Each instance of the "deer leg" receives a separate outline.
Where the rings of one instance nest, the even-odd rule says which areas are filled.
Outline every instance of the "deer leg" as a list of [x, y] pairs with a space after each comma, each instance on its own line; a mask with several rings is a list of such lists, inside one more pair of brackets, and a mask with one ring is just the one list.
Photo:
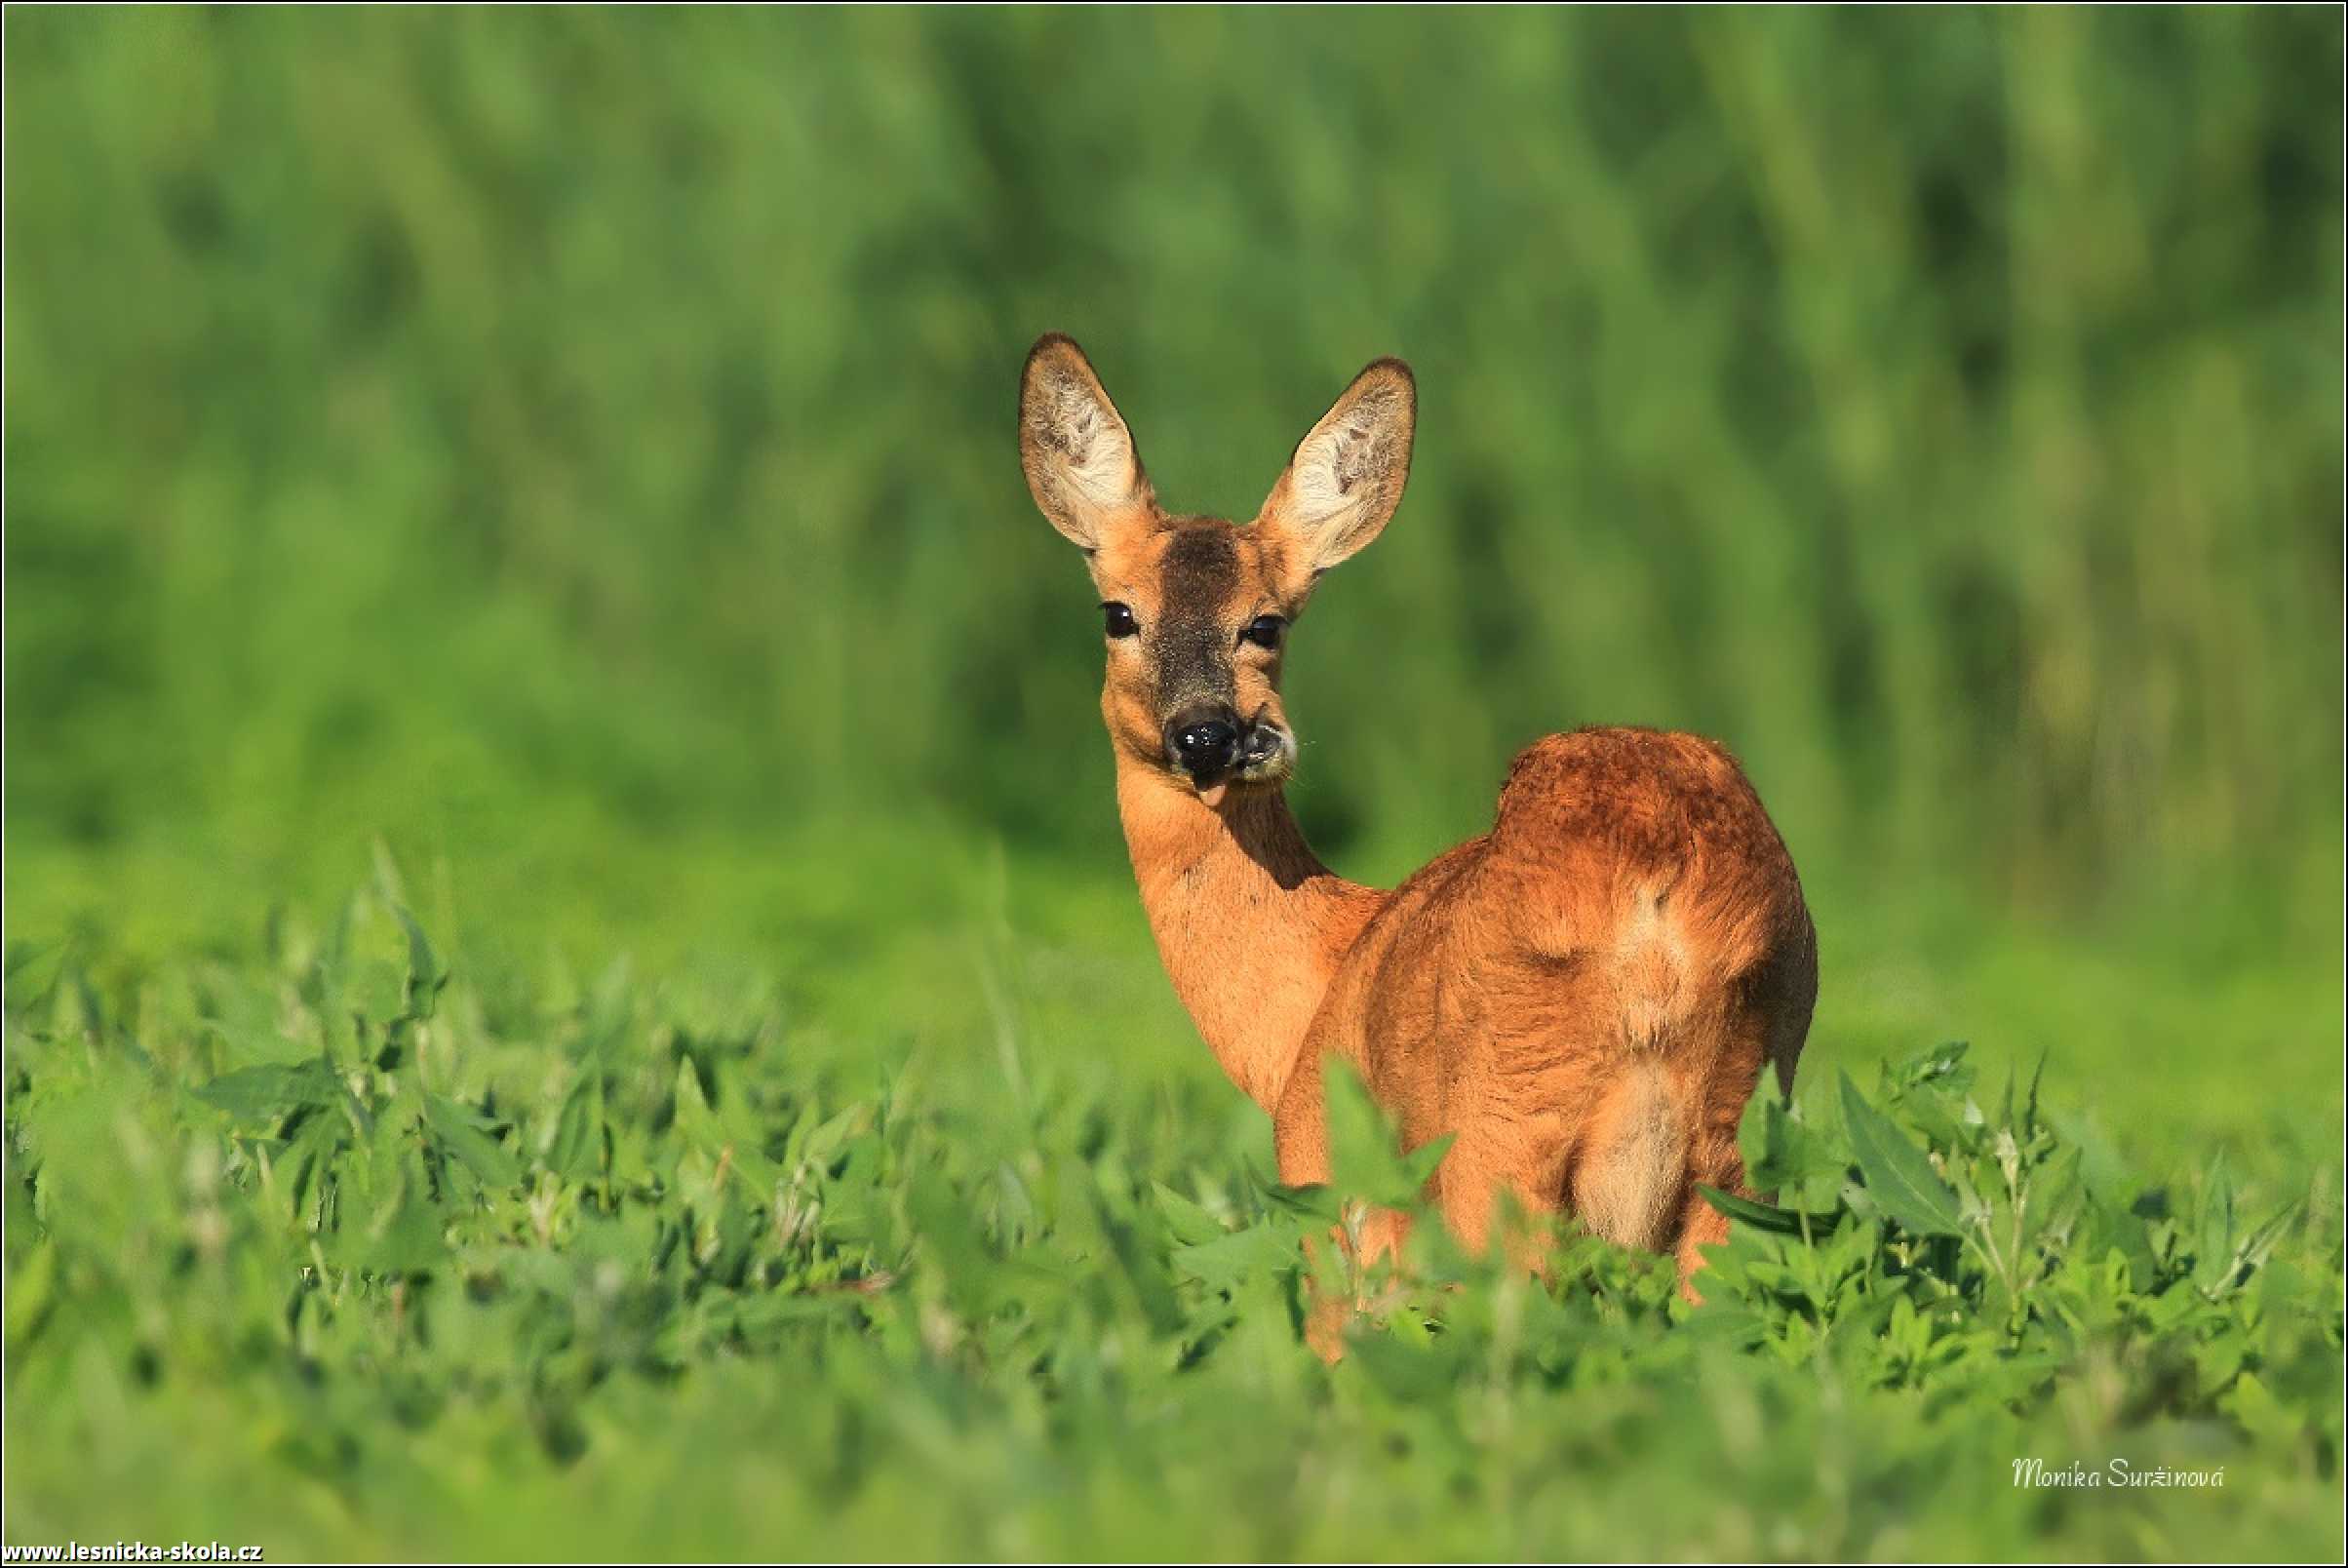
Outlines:
[[[1344, 1295], [1330, 1293], [1320, 1284], [1321, 1257], [1316, 1237], [1307, 1236], [1305, 1248], [1311, 1272], [1306, 1315], [1307, 1344], [1332, 1364], [1342, 1357], [1344, 1329], [1366, 1300], [1360, 1284], [1365, 1272], [1385, 1260], [1398, 1266], [1412, 1222], [1410, 1215], [1380, 1205], [1349, 1200], [1344, 1207], [1344, 1220], [1330, 1231], [1349, 1282]], [[1279, 1098], [1274, 1115], [1274, 1143], [1281, 1183], [1294, 1187], [1328, 1184], [1333, 1176], [1327, 1142], [1321, 1056], [1314, 1052], [1299, 1061]]]
[[1559, 1211], [1566, 1158], [1562, 1136], [1545, 1128], [1532, 1135], [1512, 1128], [1510, 1134], [1497, 1134], [1487, 1129], [1462, 1130], [1435, 1175], [1435, 1190], [1446, 1226], [1466, 1250], [1481, 1255], [1493, 1241], [1495, 1204], [1504, 1192], [1515, 1197], [1516, 1219], [1503, 1226], [1500, 1239], [1513, 1268], [1546, 1278], [1549, 1255], [1555, 1244], [1554, 1217]]
[[1280, 1183], [1295, 1188], [1325, 1184], [1332, 1178], [1323, 1095], [1323, 1061], [1320, 1053], [1308, 1048], [1297, 1060], [1275, 1103], [1273, 1113], [1275, 1157]]
[[[1702, 1305], [1702, 1298], [1694, 1277], [1707, 1266], [1701, 1248], [1724, 1244], [1728, 1238], [1728, 1220], [1708, 1204], [1701, 1195], [1691, 1190], [1687, 1198], [1676, 1251], [1681, 1294], [1693, 1305]], [[1720, 1190], [1735, 1191], [1733, 1185]]]
[[1699, 1183], [1740, 1196], [1753, 1196], [1746, 1185], [1742, 1160], [1732, 1136], [1707, 1138], [1690, 1166], [1688, 1184], [1682, 1207], [1676, 1248], [1681, 1294], [1693, 1305], [1702, 1305], [1702, 1298], [1693, 1277], [1707, 1266], [1702, 1248], [1725, 1245], [1729, 1235], [1729, 1220], [1711, 1206], [1697, 1189]]

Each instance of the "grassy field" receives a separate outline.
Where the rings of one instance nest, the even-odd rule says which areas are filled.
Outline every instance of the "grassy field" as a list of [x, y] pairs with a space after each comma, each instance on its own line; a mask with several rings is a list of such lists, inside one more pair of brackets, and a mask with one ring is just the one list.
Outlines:
[[[2341, 23], [2325, 11], [1361, 15], [1340, 29], [1283, 13], [66, 12], [6, 18], [6, 1541], [256, 1542], [276, 1556], [2339, 1557], [2342, 1540]], [[1424, 402], [1412, 489], [1388, 534], [1321, 591], [1289, 657], [1302, 820], [1339, 870], [1387, 882], [1482, 824], [1514, 747], [1590, 721], [1689, 725], [1736, 747], [1787, 836], [1820, 926], [1821, 999], [1792, 1109], [1756, 1108], [1747, 1148], [1785, 1208], [1746, 1214], [1696, 1311], [1658, 1262], [1577, 1243], [1545, 1288], [1427, 1246], [1412, 1279], [1346, 1280], [1373, 1303], [1336, 1369], [1300, 1343], [1301, 1236], [1322, 1200], [1272, 1187], [1269, 1121], [1222, 1079], [1161, 976], [1116, 838], [1090, 594], [1020, 483], [1010, 418], [1020, 355], [1047, 328], [1086, 342], [1173, 505], [1249, 514], [1299, 433], [1372, 355], [1410, 357]], [[1358, 1106], [1340, 1121], [1352, 1190], [1408, 1188]], [[2095, 1489], [2016, 1485], [2029, 1459], [2104, 1475]], [[2206, 1476], [2211, 1486], [2113, 1485], [2112, 1462]]]
[[[1741, 1224], [1702, 1311], [1678, 1306], [1666, 1265], [1583, 1242], [1546, 1291], [1452, 1257], [1419, 1259], [1420, 1278], [1468, 1280], [1456, 1295], [1373, 1280], [1351, 1359], [1328, 1371], [1298, 1340], [1299, 1237], [1312, 1210], [1268, 1185], [1269, 1125], [1215, 1075], [1104, 878], [1094, 902], [973, 867], [970, 911], [921, 943], [833, 954], [800, 967], [496, 961], [435, 941], [419, 910], [450, 902], [448, 876], [406, 882], [389, 860], [349, 904], [283, 912], [210, 957], [119, 970], [103, 950], [11, 954], [8, 1336], [11, 1535], [256, 1542], [293, 1555], [1876, 1556], [2327, 1556], [2339, 1547], [2341, 1181], [2319, 1116], [2275, 1111], [2232, 1157], [2182, 1131], [2218, 1117], [2237, 1060], [2133, 1088], [2125, 1039], [2009, 1036], [1984, 1056], [2044, 1048], [2045, 1082], [1925, 1048], [1879, 1070], [1866, 1043], [1903, 1028], [1901, 1005], [1824, 1007], [1796, 1123], [1755, 1121], [1747, 1146], [1811, 1237]], [[2017, 1490], [2011, 1466], [2025, 1459], [2223, 1473], [2216, 1490]], [[1351, 1191], [1402, 1191], [1360, 1113], [1340, 1163]], [[1837, 996], [1887, 970], [1845, 962]]]

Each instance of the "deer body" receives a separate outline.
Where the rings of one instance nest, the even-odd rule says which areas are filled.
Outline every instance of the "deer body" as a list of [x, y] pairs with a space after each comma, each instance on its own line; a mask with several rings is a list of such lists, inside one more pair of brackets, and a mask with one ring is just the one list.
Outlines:
[[1040, 509], [1085, 552], [1108, 617], [1111, 663], [1102, 705], [1116, 755], [1118, 811], [1160, 956], [1185, 1006], [1230, 1078], [1272, 1116], [1281, 1180], [1297, 1186], [1330, 1179], [1321, 1086], [1328, 1057], [1350, 1062], [1410, 1145], [1455, 1136], [1430, 1185], [1446, 1223], [1471, 1248], [1484, 1245], [1495, 1200], [1505, 1191], [1533, 1214], [1566, 1212], [1618, 1243], [1677, 1252], [1684, 1280], [1726, 1229], [1694, 1187], [1742, 1188], [1736, 1126], [1765, 1065], [1789, 1084], [1815, 1000], [1815, 937], [1790, 858], [1752, 789], [1725, 750], [1694, 735], [1603, 727], [1546, 737], [1516, 758], [1490, 832], [1440, 856], [1390, 892], [1345, 882], [1311, 855], [1281, 796], [1296, 751], [1276, 690], [1284, 635], [1321, 573], [1374, 538], [1398, 502], [1407, 469], [1416, 389], [1398, 361], [1372, 365], [1305, 439], [1252, 528], [1158, 508], [1123, 422], [1073, 342], [1048, 336], [1031, 354], [1022, 388], [1022, 457]]

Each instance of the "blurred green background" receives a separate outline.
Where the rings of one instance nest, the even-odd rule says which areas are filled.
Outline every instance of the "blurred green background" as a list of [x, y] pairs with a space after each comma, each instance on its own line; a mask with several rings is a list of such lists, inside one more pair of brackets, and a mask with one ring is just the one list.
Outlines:
[[433, 915], [477, 951], [701, 957], [761, 968], [845, 1022], [915, 1033], [977, 1014], [963, 933], [992, 919], [1115, 969], [1090, 1017], [1147, 1039], [1170, 1072], [1212, 1074], [1154, 972], [1110, 801], [1094, 608], [1076, 559], [1032, 511], [1013, 451], [1014, 378], [1038, 332], [1070, 331], [1094, 354], [1171, 505], [1250, 516], [1296, 438], [1369, 357], [1410, 358], [1425, 402], [1412, 487], [1395, 526], [1320, 594], [1289, 662], [1306, 824], [1342, 871], [1388, 881], [1482, 825], [1510, 753], [1542, 731], [1595, 721], [1685, 725], [1724, 738], [1745, 759], [1812, 887], [1826, 956], [1816, 1053], [1943, 1031], [2033, 1056], [2130, 1135], [2267, 1141], [2285, 1118], [2337, 1128], [2342, 786], [2340, 19], [2323, 10], [1357, 14], [1186, 12], [58, 11], [7, 20], [6, 900], [12, 936], [81, 934], [125, 965], [254, 944], [271, 906], [315, 909], [368, 876], [374, 843], [435, 875]]

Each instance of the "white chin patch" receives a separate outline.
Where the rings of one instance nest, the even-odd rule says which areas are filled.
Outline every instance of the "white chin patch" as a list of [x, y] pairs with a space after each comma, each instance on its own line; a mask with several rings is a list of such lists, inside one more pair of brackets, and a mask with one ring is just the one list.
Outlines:
[[1249, 761], [1245, 765], [1241, 776], [1251, 780], [1287, 777], [1293, 770], [1297, 748], [1296, 740], [1291, 733], [1281, 729], [1278, 733], [1278, 745], [1273, 751]]

